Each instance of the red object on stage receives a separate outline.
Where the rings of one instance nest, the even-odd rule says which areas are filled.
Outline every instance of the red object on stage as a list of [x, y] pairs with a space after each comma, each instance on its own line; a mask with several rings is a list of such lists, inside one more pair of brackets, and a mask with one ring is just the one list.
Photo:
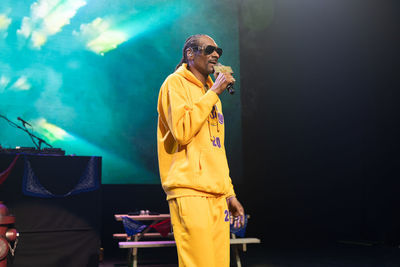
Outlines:
[[[11, 172], [14, 167], [14, 166], [16, 163], [20, 155], [18, 153], [8, 168], [4, 171], [0, 173], [0, 185], [5, 181]], [[0, 214], [1, 216], [1, 212]]]
[[153, 228], [161, 234], [161, 236], [166, 237], [171, 231], [171, 223], [170, 219], [166, 219], [156, 224], [149, 226]]
[[9, 214], [8, 209], [0, 200], [0, 267], [6, 267], [7, 265], [7, 256], [9, 252], [10, 248], [9, 242], [15, 241], [17, 238], [17, 234], [18, 236], [16, 229], [12, 228], [10, 228], [11, 225], [15, 223], [15, 217]]

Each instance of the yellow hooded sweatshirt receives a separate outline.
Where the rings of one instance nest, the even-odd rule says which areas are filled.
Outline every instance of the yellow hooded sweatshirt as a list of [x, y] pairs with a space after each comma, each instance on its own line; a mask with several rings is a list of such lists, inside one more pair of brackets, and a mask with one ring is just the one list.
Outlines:
[[[160, 89], [158, 101], [158, 127], [157, 131], [159, 168], [162, 186], [167, 195], [167, 200], [178, 197], [187, 196], [210, 196], [219, 197], [224, 195], [228, 197], [235, 195], [230, 177], [224, 144], [224, 121], [221, 104], [218, 95], [214, 92], [205, 88], [201, 82], [187, 68], [187, 64], [183, 64], [172, 74], [167, 77]], [[206, 82], [209, 89], [214, 84], [209, 75]]]

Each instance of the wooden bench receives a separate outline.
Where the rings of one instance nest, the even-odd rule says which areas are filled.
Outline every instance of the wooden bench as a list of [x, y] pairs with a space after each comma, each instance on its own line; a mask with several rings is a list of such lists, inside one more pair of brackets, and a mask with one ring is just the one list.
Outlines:
[[[143, 237], [148, 238], [173, 238], [173, 233], [169, 233], [167, 237], [162, 237], [160, 233], [145, 233], [144, 232]], [[127, 235], [126, 233], [115, 233], [117, 234], [113, 234], [113, 238], [119, 240], [124, 240], [129, 241], [130, 239]]]
[[[156, 241], [125, 241], [119, 242], [119, 247], [122, 248], [139, 248], [158, 247], [168, 247], [175, 246], [176, 244], [174, 240], [158, 240]], [[254, 243], [261, 243], [260, 239], [256, 238], [231, 238], [230, 240], [230, 244], [233, 245], [243, 245], [243, 251], [246, 251], [245, 245], [247, 244]]]
[[[144, 241], [143, 242], [142, 238], [161, 238], [161, 234], [157, 233], [149, 233], [150, 227], [138, 234], [131, 237], [128, 237], [126, 233], [121, 233], [113, 234], [114, 239], [125, 240], [118, 243], [119, 244], [119, 248], [130, 249], [130, 254], [129, 266], [137, 267], [137, 263], [138, 259], [137, 254], [137, 250], [140, 248], [172, 247], [176, 246], [175, 240], [165, 240], [167, 238], [173, 239], [173, 233], [169, 233], [167, 237], [163, 237], [164, 240]], [[256, 238], [238, 238], [233, 234], [231, 234], [230, 245], [232, 246], [232, 250], [234, 254], [237, 267], [241, 267], [241, 263], [239, 253], [239, 247], [243, 252], [247, 251], [247, 244], [256, 243], [261, 243], [260, 239]], [[170, 218], [170, 214], [148, 215], [142, 215], [144, 216], [121, 214], [115, 214], [114, 216], [117, 221], [122, 221], [122, 217], [126, 216], [135, 220], [139, 220], [152, 221], [151, 225], [155, 224], [162, 220]]]

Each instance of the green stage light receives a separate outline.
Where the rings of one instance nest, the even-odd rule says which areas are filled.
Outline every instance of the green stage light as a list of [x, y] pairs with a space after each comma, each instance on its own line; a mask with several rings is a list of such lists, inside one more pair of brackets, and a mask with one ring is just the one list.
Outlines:
[[[236, 18], [237, 10], [230, 0], [195, 0], [191, 1], [177, 0], [39, 0], [35, 1], [17, 0], [1, 0], [0, 11], [0, 114], [14, 121], [21, 117], [32, 124], [39, 135], [54, 147], [64, 149], [67, 154], [103, 156], [103, 183], [159, 183], [157, 161], [156, 134], [158, 90], [164, 80], [174, 69], [181, 57], [183, 43], [188, 36], [197, 33], [204, 33], [213, 36], [218, 44], [224, 48], [223, 64], [231, 65], [239, 78], [238, 30]], [[4, 147], [33, 147], [32, 141], [25, 133], [0, 120], [0, 144]], [[227, 118], [234, 115], [235, 120], [229, 120], [230, 133], [227, 140], [235, 135], [234, 144], [240, 143], [240, 115], [236, 112], [241, 100], [238, 94], [233, 97], [223, 95], [224, 112]], [[234, 89], [241, 90], [238, 78]]]

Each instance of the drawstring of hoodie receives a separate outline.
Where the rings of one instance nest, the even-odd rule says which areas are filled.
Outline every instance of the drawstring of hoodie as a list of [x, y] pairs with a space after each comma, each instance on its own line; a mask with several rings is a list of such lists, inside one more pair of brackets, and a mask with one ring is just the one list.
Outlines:
[[211, 131], [211, 127], [210, 118], [207, 119], [209, 132], [210, 138], [210, 140], [213, 141], [213, 137]]
[[217, 132], [219, 132], [219, 116], [218, 118], [219, 115], [217, 105], [216, 104], [214, 105], [215, 109], [216, 116], [215, 116], [217, 127]]
[[[211, 128], [212, 128], [211, 121], [212, 119], [213, 121], [212, 115], [213, 117], [213, 111], [215, 112], [215, 116], [214, 120], [216, 121], [217, 132], [220, 132], [219, 126], [218, 113], [218, 109], [216, 104], [215, 104], [210, 114], [207, 119], [208, 126], [210, 138], [211, 142], [212, 140], [213, 142], [215, 137], [213, 136]], [[204, 91], [205, 94], [208, 90], [209, 89], [207, 85], [205, 85], [203, 89]]]
[[[220, 132], [219, 125], [218, 114], [218, 110], [217, 105], [214, 105], [214, 106], [208, 118], [207, 118], [209, 133], [211, 142], [212, 141], [214, 141], [214, 137], [215, 138], [212, 133], [212, 126], [211, 121], [214, 120], [215, 120], [216, 124], [217, 132]], [[215, 112], [215, 118], [211, 118], [213, 117], [213, 112]]]

